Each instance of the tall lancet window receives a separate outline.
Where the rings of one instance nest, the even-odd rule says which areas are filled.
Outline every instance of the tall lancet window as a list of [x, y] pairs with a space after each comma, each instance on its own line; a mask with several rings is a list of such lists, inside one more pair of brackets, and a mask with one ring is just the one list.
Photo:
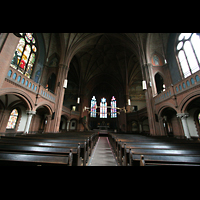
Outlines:
[[192, 74], [200, 70], [200, 38], [199, 34], [195, 33], [181, 33], [178, 38], [177, 44], [176, 48], [179, 62], [184, 78], [186, 78]]
[[104, 97], [101, 99], [100, 106], [100, 118], [107, 118], [107, 103], [105, 98]]
[[95, 96], [94, 95], [91, 101], [91, 110], [90, 117], [92, 117], [96, 118], [96, 108], [97, 104]]
[[116, 118], [117, 116], [116, 102], [116, 100], [114, 96], [113, 96], [111, 100], [111, 118]]
[[23, 74], [29, 78], [31, 78], [32, 73], [34, 66], [37, 54], [37, 43], [36, 41], [33, 33], [20, 33], [21, 37], [21, 39], [20, 39], [16, 49], [12, 60], [10, 66], [16, 69]]

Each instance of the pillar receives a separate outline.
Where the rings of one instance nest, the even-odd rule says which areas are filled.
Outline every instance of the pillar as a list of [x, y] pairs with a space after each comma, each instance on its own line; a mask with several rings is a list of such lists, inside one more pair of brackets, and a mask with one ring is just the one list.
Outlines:
[[27, 119], [24, 131], [24, 133], [28, 133], [29, 131], [30, 126], [32, 118], [33, 115], [36, 114], [36, 111], [26, 111], [27, 115]]
[[[16, 37], [13, 33], [9, 33], [3, 40], [1, 44], [0, 61], [1, 70], [0, 77], [0, 88], [1, 88], [9, 70], [9, 67], [13, 57], [18, 43], [20, 38]], [[6, 34], [5, 32], [4, 34]]]
[[52, 125], [51, 127], [53, 132], [59, 132], [59, 129], [61, 117], [63, 105], [64, 94], [65, 92], [65, 88], [63, 88], [63, 84], [65, 79], [67, 79], [68, 69], [69, 69], [66, 65], [60, 64], [59, 65], [59, 69], [57, 78], [56, 89], [56, 95], [55, 106], [54, 111], [55, 109], [55, 115], [54, 120], [51, 121]]
[[145, 79], [147, 83], [147, 89], [145, 90], [145, 94], [147, 110], [149, 126], [150, 131], [150, 135], [154, 135], [155, 137], [156, 133], [156, 127], [155, 122], [156, 124], [155, 113], [155, 105], [153, 101], [153, 98], [152, 89], [150, 85], [150, 75], [149, 71], [151, 67], [151, 64], [144, 64], [142, 68], [144, 76], [143, 74], [144, 81]]
[[187, 122], [187, 117], [190, 115], [187, 113], [177, 113], [177, 118], [178, 116], [181, 120], [184, 132], [185, 136], [187, 139], [191, 138], [190, 135]]

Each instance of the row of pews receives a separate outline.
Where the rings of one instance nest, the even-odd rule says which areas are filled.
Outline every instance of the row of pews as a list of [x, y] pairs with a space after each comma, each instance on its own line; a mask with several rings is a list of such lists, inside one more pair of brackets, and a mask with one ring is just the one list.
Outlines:
[[157, 137], [147, 136], [136, 134], [109, 133], [108, 136], [111, 145], [118, 161], [119, 165], [126, 166], [200, 166], [200, 141], [181, 139], [166, 137]]
[[1, 133], [0, 140], [0, 166], [86, 166], [86, 164], [98, 139], [98, 133], [94, 132], [86, 131], [88, 132], [74, 132], [58, 133], [34, 134], [22, 135], [8, 136]]

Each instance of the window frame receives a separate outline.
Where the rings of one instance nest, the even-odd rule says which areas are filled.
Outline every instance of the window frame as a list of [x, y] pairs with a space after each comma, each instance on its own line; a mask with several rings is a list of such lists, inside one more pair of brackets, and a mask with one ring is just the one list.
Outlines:
[[[178, 40], [179, 36], [183, 33], [178, 33], [176, 37], [175, 47], [174, 47], [175, 49], [175, 53], [179, 69], [179, 70], [181, 74], [182, 79], [188, 78], [190, 76], [200, 70], [200, 66], [200, 62], [197, 55], [196, 54], [195, 49], [191, 41], [191, 39], [194, 33], [191, 33], [190, 37], [187, 39], [186, 40], [184, 36], [181, 40]], [[190, 63], [188, 59], [187, 55], [185, 51], [184, 46], [187, 41], [189, 41], [191, 45], [193, 54], [194, 55], [198, 65], [199, 69], [199, 70], [195, 71], [193, 74], [192, 69], [194, 70], [190, 65]], [[180, 51], [183, 51], [184, 54], [186, 59], [187, 64], [189, 68], [190, 75], [187, 76], [183, 71], [183, 69], [181, 63], [181, 62], [178, 55]], [[178, 50], [177, 51], [177, 47], [180, 42], [184, 42], [183, 43], [182, 47]]]
[[[24, 44], [22, 52], [20, 56], [18, 56], [19, 60], [18, 64], [17, 65], [17, 66], [11, 63], [13, 62], [11, 60], [10, 67], [11, 67], [15, 69], [21, 73], [26, 76], [26, 77], [31, 79], [33, 75], [34, 70], [35, 68], [38, 55], [38, 48], [39, 50], [38, 43], [36, 37], [37, 36], [33, 33], [32, 32], [32, 37], [33, 37], [35, 42], [32, 41], [34, 40], [30, 40], [30, 42], [27, 41], [26, 36], [27, 33], [20, 33], [21, 36], [19, 41], [16, 47], [13, 58], [15, 57], [15, 53], [19, 44], [20, 41], [23, 37], [23, 39], [25, 42], [25, 44]], [[29, 56], [27, 60], [27, 64], [26, 62], [23, 72], [21, 69], [20, 71], [20, 64], [22, 60], [23, 54], [24, 56], [24, 50], [25, 52], [26, 48], [29, 44], [31, 50], [30, 51]], [[32, 55], [33, 53], [35, 56], [35, 60], [33, 65], [31, 74], [28, 73], [28, 68], [29, 62]], [[36, 50], [35, 52], [33, 49], [33, 45], [35, 46]], [[27, 72], [29, 75], [30, 76], [26, 75], [26, 74]], [[11, 66], [14, 65], [15, 67]]]

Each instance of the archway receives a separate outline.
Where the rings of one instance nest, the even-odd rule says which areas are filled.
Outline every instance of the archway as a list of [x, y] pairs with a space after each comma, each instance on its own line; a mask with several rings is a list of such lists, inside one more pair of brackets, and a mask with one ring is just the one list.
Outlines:
[[155, 76], [155, 80], [157, 92], [159, 94], [163, 91], [165, 90], [165, 86], [163, 78], [158, 72]]
[[176, 136], [180, 136], [181, 134], [180, 129], [179, 125], [180, 126], [179, 122], [177, 118], [177, 113], [174, 109], [170, 107], [167, 107], [163, 109], [161, 113], [162, 123], [163, 126], [162, 126], [164, 130], [164, 134], [167, 136], [172, 137], [176, 135]]
[[199, 118], [200, 114], [199, 116], [200, 110], [200, 97], [196, 97], [198, 98], [195, 98], [191, 101], [190, 102], [187, 106], [185, 110], [185, 113], [188, 113], [187, 122], [188, 127], [190, 136], [193, 138], [196, 138], [200, 136], [200, 127]]
[[[26, 103], [30, 102], [27, 100], [29, 99], [24, 99], [25, 97], [22, 98], [20, 94], [19, 95], [15, 94], [5, 94], [0, 96], [0, 132], [22, 132], [24, 131], [27, 119], [27, 116], [26, 111], [30, 109], [31, 105]], [[12, 111], [16, 109], [18, 111], [14, 113], [12, 113]], [[9, 119], [10, 119], [10, 123], [8, 124]], [[11, 116], [11, 112], [13, 115], [14, 116]], [[16, 118], [17, 116], [17, 120]]]
[[29, 131], [29, 133], [36, 133], [40, 132], [38, 133], [48, 132], [49, 127], [50, 125], [51, 113], [49, 109], [46, 105], [42, 105], [40, 106], [36, 109], [36, 113], [37, 114], [33, 115], [31, 125]]

